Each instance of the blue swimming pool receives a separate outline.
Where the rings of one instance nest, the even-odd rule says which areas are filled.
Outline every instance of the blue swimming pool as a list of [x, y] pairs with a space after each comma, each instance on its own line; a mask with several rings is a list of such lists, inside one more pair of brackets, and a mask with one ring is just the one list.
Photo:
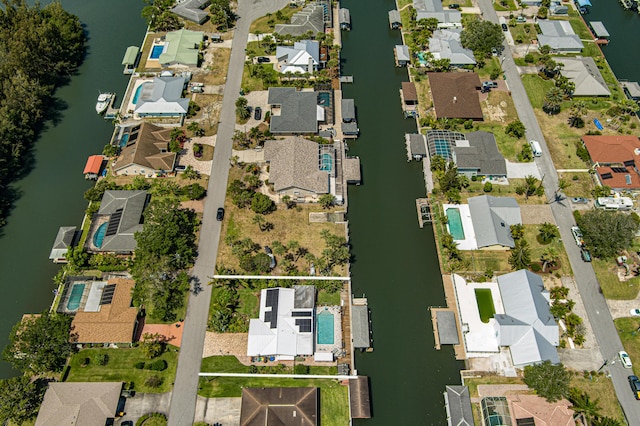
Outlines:
[[428, 62], [426, 58], [426, 56], [425, 52], [418, 52], [417, 54], [418, 60], [421, 66], [426, 66]]
[[101, 248], [102, 246], [106, 231], [108, 226], [108, 222], [106, 222], [101, 225], [100, 225], [96, 231], [93, 236], [93, 245], [97, 248]]
[[120, 141], [119, 146], [121, 148], [125, 147], [129, 139], [129, 135], [130, 136], [127, 132], [127, 134], [123, 135]]
[[317, 343], [318, 344], [334, 344], [334, 315], [326, 309], [316, 315]]
[[143, 89], [143, 86], [147, 83], [142, 83], [137, 87], [132, 100], [132, 104], [136, 105], [138, 101], [140, 95]]
[[321, 92], [319, 93], [318, 94], [318, 104], [324, 107], [330, 107], [331, 103], [331, 97], [330, 93], [326, 92]]
[[333, 157], [328, 153], [323, 153], [321, 154], [320, 163], [320, 170], [325, 171], [331, 172], [333, 168]]
[[163, 52], [164, 48], [164, 45], [154, 45], [152, 48], [150, 56], [150, 59], [158, 59]]
[[459, 208], [449, 208], [445, 211], [448, 218], [448, 225], [450, 234], [453, 236], [454, 240], [464, 240], [465, 236], [461, 218]]
[[74, 311], [79, 308], [83, 293], [85, 288], [85, 283], [81, 284], [74, 284], [68, 299], [66, 306], [68, 311]]

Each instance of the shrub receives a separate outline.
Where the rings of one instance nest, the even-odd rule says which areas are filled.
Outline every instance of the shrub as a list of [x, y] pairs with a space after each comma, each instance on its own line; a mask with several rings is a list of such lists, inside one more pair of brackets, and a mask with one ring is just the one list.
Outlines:
[[134, 364], [134, 368], [139, 369], [144, 369], [145, 365], [145, 362], [143, 361], [139, 361]]
[[146, 369], [147, 369], [155, 371], [164, 371], [167, 367], [167, 363], [165, 360], [159, 359], [146, 365]]
[[483, 189], [483, 191], [487, 193], [492, 192], [492, 183], [490, 182], [485, 182]]
[[163, 382], [162, 378], [158, 376], [150, 376], [145, 382], [146, 386], [153, 388], [157, 388], [161, 386]]
[[89, 365], [90, 363], [90, 358], [86, 357], [88, 358], [84, 358], [80, 365], [81, 367], [85, 367]]
[[538, 263], [533, 263], [530, 268], [532, 272], [533, 272], [537, 273], [541, 271], [542, 268], [540, 264]]
[[533, 63], [534, 61], [534, 57], [531, 53], [527, 53], [524, 58], [525, 62], [528, 63]]
[[98, 361], [101, 366], [104, 366], [108, 364], [109, 360], [109, 355], [107, 354], [103, 354], [99, 356], [99, 361]]
[[296, 364], [294, 368], [294, 374], [309, 374], [309, 367], [308, 365]]
[[507, 125], [506, 130], [505, 128], [505, 133], [517, 138], [522, 138], [525, 134], [525, 130], [526, 130], [524, 125], [521, 121], [517, 120], [515, 120]]
[[490, 79], [493, 80], [497, 79], [500, 75], [501, 71], [500, 69], [493, 69], [490, 74]]

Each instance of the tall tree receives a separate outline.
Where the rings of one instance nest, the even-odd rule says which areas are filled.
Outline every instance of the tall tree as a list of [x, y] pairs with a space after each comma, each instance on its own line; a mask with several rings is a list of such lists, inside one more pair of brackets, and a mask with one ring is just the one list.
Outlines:
[[556, 114], [560, 112], [560, 107], [563, 99], [563, 95], [562, 90], [556, 87], [551, 87], [545, 95], [543, 105], [543, 110], [549, 114], [552, 115]]
[[632, 216], [623, 213], [615, 212], [609, 212], [601, 210], [590, 210], [583, 214], [580, 221], [580, 225], [586, 245], [590, 248], [595, 256], [603, 258], [610, 258], [616, 256], [620, 251], [629, 247], [638, 229], [638, 225]]
[[489, 21], [476, 19], [468, 23], [465, 27], [460, 36], [461, 43], [464, 47], [472, 50], [476, 56], [489, 57], [493, 48], [497, 48], [501, 46], [504, 36], [500, 26]]
[[37, 415], [46, 388], [40, 381], [32, 382], [28, 376], [19, 376], [6, 379], [0, 381], [0, 423], [3, 424], [10, 420], [15, 424], [22, 424], [33, 418]]
[[530, 250], [528, 244], [525, 240], [520, 239], [515, 241], [515, 244], [508, 259], [508, 263], [512, 266], [513, 270], [528, 269], [531, 263], [531, 259]]
[[553, 364], [548, 360], [532, 366], [526, 366], [524, 369], [524, 379], [525, 384], [536, 391], [539, 396], [544, 397], [547, 401], [552, 402], [558, 401], [567, 395], [569, 382], [571, 374], [562, 364]]

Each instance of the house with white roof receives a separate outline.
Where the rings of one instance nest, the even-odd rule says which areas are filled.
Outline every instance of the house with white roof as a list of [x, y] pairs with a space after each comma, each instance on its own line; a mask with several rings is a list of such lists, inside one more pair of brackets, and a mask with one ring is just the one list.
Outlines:
[[429, 41], [429, 49], [435, 60], [444, 59], [449, 59], [451, 66], [476, 65], [475, 56], [472, 51], [463, 47], [460, 41], [461, 29], [444, 29], [434, 31]]
[[472, 197], [467, 200], [468, 204], [476, 242], [478, 249], [492, 250], [506, 250], [514, 247], [515, 243], [511, 235], [510, 225], [522, 224], [520, 208], [516, 200], [511, 197], [498, 197], [483, 195], [482, 196]]
[[189, 105], [189, 98], [183, 98], [182, 94], [186, 84], [186, 79], [183, 77], [155, 77], [153, 81], [145, 82], [135, 105], [134, 113], [138, 118], [149, 117], [181, 117], [187, 114]]
[[315, 286], [293, 286], [293, 288], [270, 288], [261, 290], [259, 318], [250, 320], [248, 336], [247, 356], [274, 356], [281, 360], [292, 360], [297, 356], [312, 355], [314, 351], [315, 321], [314, 313], [315, 305]]
[[315, 40], [303, 40], [295, 43], [293, 47], [289, 46], [278, 46], [276, 50], [276, 56], [278, 63], [278, 69], [280, 73], [293, 73], [297, 74], [304, 73], [312, 73], [318, 70], [320, 63], [320, 43]]

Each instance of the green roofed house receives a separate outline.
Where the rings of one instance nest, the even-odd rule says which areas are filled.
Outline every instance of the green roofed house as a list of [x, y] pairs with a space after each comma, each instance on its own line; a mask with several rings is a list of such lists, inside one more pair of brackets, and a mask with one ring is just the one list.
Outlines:
[[200, 45], [204, 39], [204, 33], [200, 31], [193, 31], [182, 29], [180, 30], [167, 33], [165, 37], [166, 48], [159, 58], [160, 64], [164, 67], [178, 66], [191, 67], [197, 67], [198, 63], [198, 57]]
[[125, 66], [123, 73], [126, 74], [131, 74], [133, 73], [138, 62], [139, 54], [139, 47], [135, 46], [129, 46], [126, 51], [123, 59], [121, 64]]

